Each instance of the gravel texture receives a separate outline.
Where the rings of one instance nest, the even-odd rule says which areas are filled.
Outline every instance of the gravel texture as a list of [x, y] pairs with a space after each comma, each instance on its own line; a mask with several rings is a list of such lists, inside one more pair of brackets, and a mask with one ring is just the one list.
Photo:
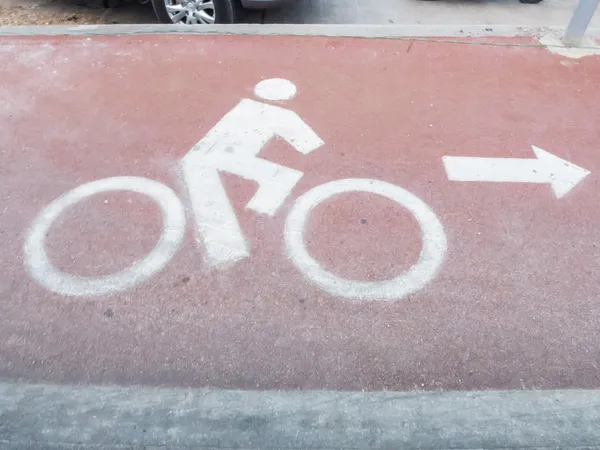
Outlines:
[[87, 24], [140, 23], [155, 23], [156, 19], [150, 5], [142, 5], [135, 1], [117, 4], [117, 0], [111, 0], [110, 8], [105, 9], [100, 1], [89, 2], [73, 0], [0, 0], [0, 26], [34, 25]]

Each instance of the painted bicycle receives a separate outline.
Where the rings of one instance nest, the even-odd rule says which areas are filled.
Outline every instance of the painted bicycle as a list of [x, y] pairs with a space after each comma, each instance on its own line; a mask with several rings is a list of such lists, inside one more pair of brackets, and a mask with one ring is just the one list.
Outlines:
[[[388, 300], [399, 299], [420, 289], [434, 278], [443, 260], [447, 245], [443, 227], [435, 214], [422, 200], [403, 188], [380, 180], [352, 178], [333, 181], [314, 187], [296, 200], [286, 219], [284, 231], [285, 248], [290, 259], [306, 278], [330, 294], [350, 299], [367, 300]], [[46, 289], [66, 296], [93, 296], [123, 291], [145, 281], [165, 267], [178, 250], [182, 242], [187, 224], [184, 205], [172, 189], [153, 180], [137, 177], [114, 177], [83, 184], [59, 197], [42, 210], [31, 226], [24, 244], [25, 264], [32, 277]], [[256, 84], [254, 92], [262, 101], [243, 99], [214, 126], [181, 160], [181, 166], [190, 201], [198, 244], [203, 248], [205, 263], [211, 267], [221, 267], [250, 256], [249, 247], [220, 179], [219, 172], [225, 171], [255, 182], [260, 186], [245, 207], [260, 214], [274, 215], [302, 177], [302, 172], [258, 157], [260, 150], [275, 136], [281, 137], [303, 154], [308, 154], [325, 144], [317, 135], [294, 111], [265, 102], [282, 102], [296, 96], [296, 85], [285, 79], [269, 79]], [[419, 223], [423, 242], [418, 261], [408, 270], [393, 279], [374, 282], [345, 279], [323, 269], [307, 250], [303, 237], [305, 226], [313, 209], [321, 203], [337, 195], [350, 192], [363, 192], [377, 194], [394, 201], [409, 211]], [[45, 240], [54, 221], [70, 207], [93, 195], [115, 191], [131, 191], [148, 196], [159, 205], [163, 216], [163, 232], [158, 242], [145, 258], [118, 272], [100, 277], [82, 277], [60, 271], [52, 264], [45, 250]]]

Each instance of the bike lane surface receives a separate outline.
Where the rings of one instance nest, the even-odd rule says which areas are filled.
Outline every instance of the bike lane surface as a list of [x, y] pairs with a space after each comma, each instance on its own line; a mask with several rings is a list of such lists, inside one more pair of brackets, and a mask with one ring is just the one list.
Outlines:
[[[307, 37], [157, 35], [35, 38], [3, 38], [0, 42], [1, 241], [0, 374], [3, 378], [72, 383], [110, 383], [262, 389], [357, 389], [374, 390], [598, 387], [599, 262], [598, 139], [600, 60], [594, 57], [573, 60], [554, 55], [525, 38], [460, 43]], [[51, 279], [40, 261], [40, 238], [51, 265], [64, 274], [97, 279], [134, 267], [118, 280]], [[101, 187], [138, 189], [142, 192], [72, 192], [82, 184], [113, 177], [129, 177]], [[54, 213], [47, 206], [70, 190], [74, 205]], [[280, 166], [255, 166], [257, 158], [239, 159], [238, 155], [255, 154]], [[187, 167], [181, 162], [191, 149], [204, 156]], [[141, 263], [164, 236], [150, 265]], [[163, 209], [168, 211], [167, 233], [163, 232]], [[385, 280], [404, 277], [391, 287]]]

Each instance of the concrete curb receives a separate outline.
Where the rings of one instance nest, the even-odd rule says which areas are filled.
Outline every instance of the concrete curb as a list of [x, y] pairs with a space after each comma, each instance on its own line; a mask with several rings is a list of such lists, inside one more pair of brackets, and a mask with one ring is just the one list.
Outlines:
[[[383, 38], [418, 37], [491, 37], [536, 36], [552, 33], [564, 34], [564, 29], [557, 27], [519, 27], [512, 25], [400, 25], [370, 25], [272, 24], [263, 25], [255, 24], [221, 25], [191, 27], [183, 25], [162, 25], [158, 24], [142, 25], [118, 25], [46, 26], [13, 26], [0, 27], [0, 36], [51, 36], [74, 35], [138, 35], [162, 33], [216, 35], [228, 34], [239, 35], [278, 35]], [[586, 35], [593, 38], [600, 37], [600, 28], [590, 28]]]
[[234, 391], [203, 389], [170, 389], [123, 387], [83, 387], [0, 383], [0, 443], [3, 448], [138, 448], [144, 446], [174, 448], [316, 449], [337, 448], [367, 449], [442, 448], [589, 448], [600, 444], [600, 391], [572, 390], [550, 391], [522, 391], [378, 393], [322, 391]]

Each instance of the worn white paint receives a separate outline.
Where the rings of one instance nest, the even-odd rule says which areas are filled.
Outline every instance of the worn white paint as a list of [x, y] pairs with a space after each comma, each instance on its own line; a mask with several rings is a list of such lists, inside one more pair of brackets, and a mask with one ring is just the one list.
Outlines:
[[[343, 179], [318, 186], [307, 192], [296, 201], [286, 221], [284, 234], [286, 249], [291, 260], [308, 279], [330, 294], [350, 299], [365, 300], [396, 300], [421, 289], [434, 278], [443, 261], [447, 246], [446, 236], [442, 225], [433, 211], [419, 198], [402, 188], [385, 182], [369, 179]], [[423, 243], [418, 262], [407, 271], [395, 278], [389, 280], [373, 282], [351, 280], [339, 277], [323, 269], [315, 259], [310, 256], [304, 243], [304, 231], [311, 212], [319, 204], [337, 195], [350, 192], [365, 192], [380, 195], [398, 203], [412, 213], [418, 222], [421, 230]]]
[[537, 158], [532, 159], [510, 158], [490, 158], [476, 157], [444, 156], [443, 161], [449, 180], [458, 181], [503, 182], [546, 183], [550, 184], [557, 198], [561, 198], [586, 177], [590, 172], [537, 147], [532, 146]]
[[[177, 251], [184, 235], [186, 220], [183, 206], [173, 191], [165, 185], [148, 179], [136, 177], [114, 177], [83, 184], [59, 197], [42, 210], [29, 229], [24, 246], [25, 265], [32, 277], [47, 289], [56, 293], [69, 296], [93, 296], [117, 292], [131, 287], [149, 278], [162, 269]], [[71, 275], [60, 271], [50, 262], [45, 249], [45, 239], [54, 221], [70, 207], [87, 198], [97, 194], [115, 191], [130, 191], [145, 195], [156, 201], [162, 211], [164, 230], [158, 242], [151, 252], [142, 260], [135, 262], [132, 266], [114, 274], [98, 277], [86, 277]]]
[[547, 34], [539, 39], [541, 44], [545, 45], [550, 52], [567, 58], [578, 59], [588, 56], [600, 55], [600, 47], [596, 41], [589, 37], [583, 37], [580, 47], [569, 47], [564, 44], [561, 37], [555, 34]]
[[291, 81], [284, 79], [274, 78], [261, 81], [255, 87], [254, 91], [256, 96], [266, 100], [275, 101], [291, 100], [296, 94], [297, 88]]
[[248, 246], [219, 176], [220, 170], [257, 182], [259, 188], [246, 207], [258, 213], [273, 215], [281, 205], [303, 175], [300, 171], [259, 158], [258, 154], [268, 141], [276, 136], [283, 138], [299, 152], [306, 154], [321, 146], [323, 142], [307, 124], [293, 111], [247, 99], [244, 99], [228, 113], [196, 144], [182, 160], [183, 172], [196, 222], [197, 240], [205, 246], [205, 260], [208, 265], [215, 266], [233, 262], [248, 256], [249, 252]]

